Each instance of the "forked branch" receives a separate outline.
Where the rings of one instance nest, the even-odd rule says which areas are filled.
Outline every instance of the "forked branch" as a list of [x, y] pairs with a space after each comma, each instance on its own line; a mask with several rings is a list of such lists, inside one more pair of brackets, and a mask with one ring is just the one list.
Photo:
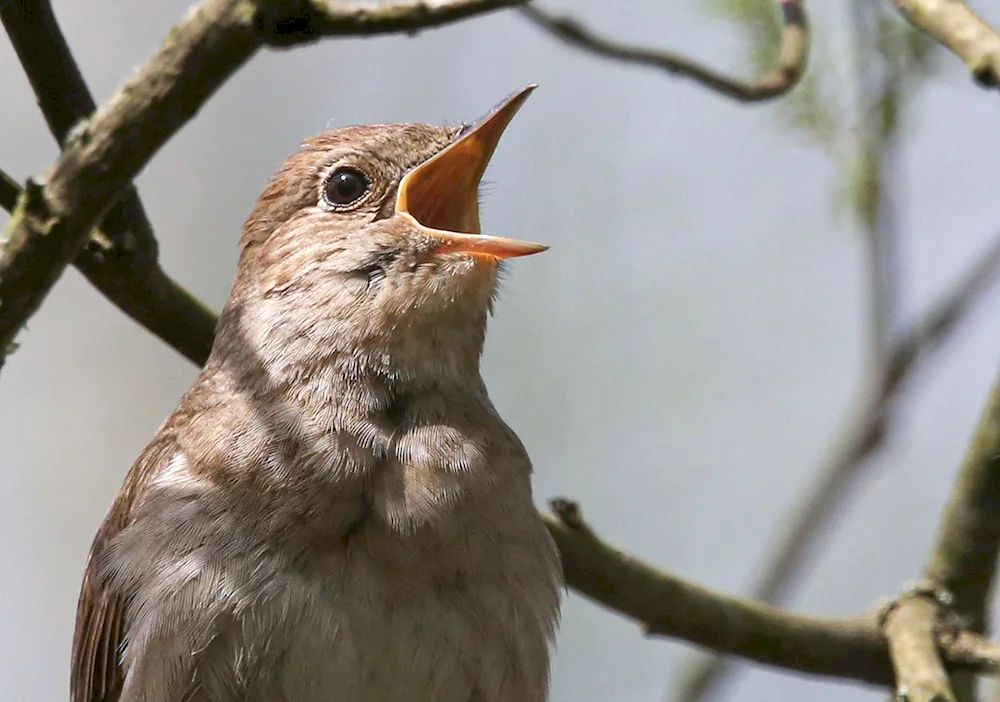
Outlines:
[[[100, 292], [130, 317], [193, 362], [200, 364], [211, 349], [215, 315], [165, 274], [158, 262], [158, 246], [150, 223], [135, 188], [129, 185], [101, 223], [101, 236], [92, 236], [72, 262]], [[94, 113], [96, 104], [64, 37], [48, 0], [21, 0], [0, 4], [0, 18], [36, 96], [38, 104], [55, 139], [61, 146], [74, 126]], [[2, 207], [12, 212], [22, 189], [4, 174]]]

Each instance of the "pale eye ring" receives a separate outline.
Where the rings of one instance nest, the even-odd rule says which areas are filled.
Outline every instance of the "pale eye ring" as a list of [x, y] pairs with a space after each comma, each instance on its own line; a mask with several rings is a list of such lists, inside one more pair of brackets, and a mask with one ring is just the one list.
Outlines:
[[328, 204], [337, 209], [346, 209], [360, 202], [369, 191], [371, 186], [370, 181], [366, 174], [355, 166], [342, 166], [334, 170], [326, 180], [323, 190], [323, 198]]

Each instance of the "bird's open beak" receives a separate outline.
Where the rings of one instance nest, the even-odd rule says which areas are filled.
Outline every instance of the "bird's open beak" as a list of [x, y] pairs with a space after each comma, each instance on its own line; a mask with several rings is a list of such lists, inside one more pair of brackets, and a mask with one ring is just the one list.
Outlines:
[[481, 178], [503, 132], [515, 114], [536, 86], [530, 85], [508, 97], [476, 123], [459, 135], [453, 143], [408, 173], [400, 182], [396, 205], [396, 214], [409, 218], [428, 236], [441, 242], [436, 252], [476, 254], [501, 259], [538, 253], [547, 249], [545, 245], [481, 234], [478, 203], [478, 189]]

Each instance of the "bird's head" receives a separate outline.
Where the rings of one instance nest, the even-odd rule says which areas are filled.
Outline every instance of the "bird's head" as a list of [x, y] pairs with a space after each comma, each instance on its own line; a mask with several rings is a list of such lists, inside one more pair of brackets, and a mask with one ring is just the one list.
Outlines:
[[496, 289], [499, 261], [543, 251], [547, 246], [481, 234], [478, 197], [481, 177], [505, 127], [535, 86], [530, 86], [510, 96], [474, 124], [446, 127], [410, 124], [350, 127], [327, 132], [307, 142], [270, 181], [245, 225], [239, 269], [228, 312], [239, 309], [242, 330], [265, 361], [299, 364], [317, 353], [339, 350], [378, 356], [393, 364], [402, 358], [433, 366], [452, 363], [454, 354], [473, 354], [477, 362], [483, 341], [486, 317]]

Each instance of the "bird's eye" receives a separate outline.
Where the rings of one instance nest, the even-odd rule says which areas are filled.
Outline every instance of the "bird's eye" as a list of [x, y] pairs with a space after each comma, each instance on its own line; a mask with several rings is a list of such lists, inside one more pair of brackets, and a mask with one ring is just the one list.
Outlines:
[[358, 169], [353, 167], [340, 167], [335, 170], [327, 180], [324, 190], [324, 198], [331, 205], [337, 208], [347, 207], [359, 201], [368, 191], [370, 187], [370, 182], [366, 175]]

